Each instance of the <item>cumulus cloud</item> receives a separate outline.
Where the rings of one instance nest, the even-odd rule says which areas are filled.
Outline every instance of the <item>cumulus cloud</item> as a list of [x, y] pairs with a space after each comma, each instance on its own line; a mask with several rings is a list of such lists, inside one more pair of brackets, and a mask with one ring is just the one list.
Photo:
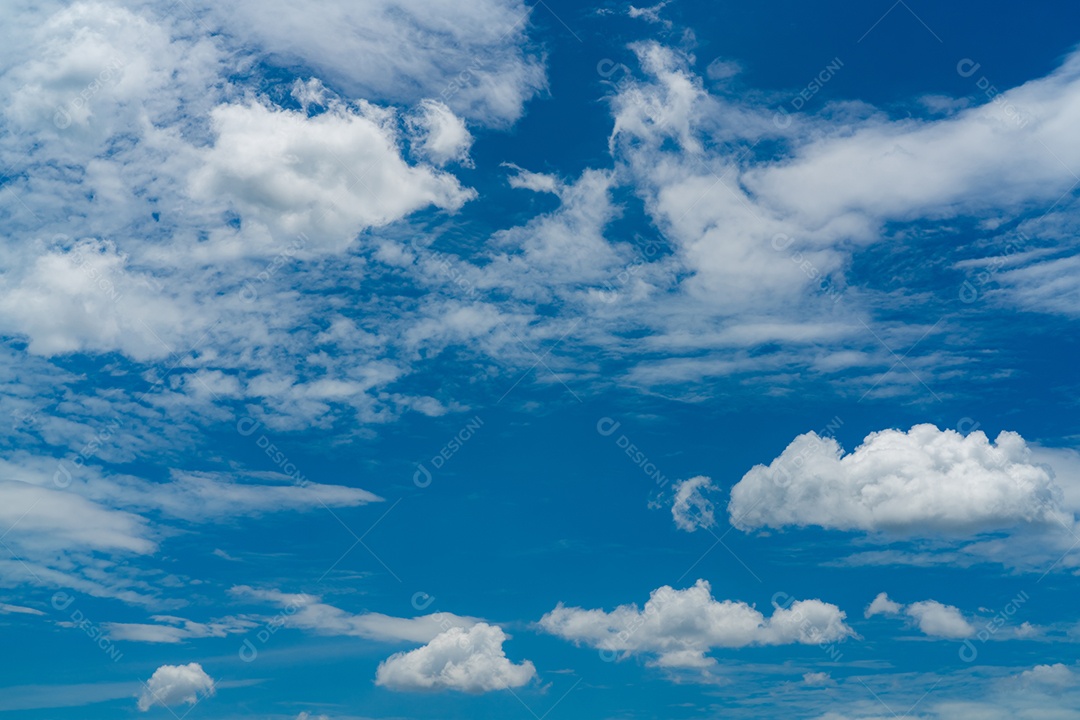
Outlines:
[[421, 155], [438, 165], [443, 165], [454, 160], [467, 166], [472, 165], [468, 152], [473, 140], [463, 120], [455, 115], [445, 104], [437, 101], [427, 100], [421, 102], [416, 113], [406, 120]]
[[841, 642], [856, 634], [845, 622], [846, 614], [834, 605], [817, 600], [799, 600], [775, 606], [770, 618], [744, 602], [714, 600], [708, 581], [700, 579], [691, 587], [678, 591], [666, 585], [653, 591], [642, 609], [635, 604], [619, 606], [611, 611], [565, 606], [561, 603], [538, 622], [545, 631], [578, 644], [585, 644], [615, 655], [647, 654], [655, 656], [654, 665], [675, 668], [705, 668], [716, 662], [705, 654], [716, 648], [735, 648], [758, 645], [817, 644]]
[[375, 684], [394, 690], [405, 691], [424, 691], [451, 690], [472, 693], [486, 692], [523, 686], [535, 676], [535, 666], [528, 659], [516, 665], [507, 658], [502, 646], [507, 637], [500, 627], [479, 623], [469, 628], [452, 628], [438, 635], [423, 647], [407, 652], [396, 653], [378, 665]]
[[878, 615], [894, 615], [899, 613], [904, 609], [902, 605], [889, 599], [886, 593], [883, 592], [878, 594], [867, 608], [863, 616], [869, 618]]
[[[429, 204], [454, 211], [475, 195], [452, 176], [427, 167], [411, 167], [400, 155], [394, 112], [361, 101], [353, 107], [335, 104], [325, 113], [311, 117], [303, 113], [269, 107], [257, 102], [221, 105], [210, 113], [216, 141], [191, 179], [191, 193], [203, 202], [219, 198], [230, 200], [245, 220], [267, 228], [280, 241], [300, 236], [309, 237], [319, 246], [340, 250], [365, 228], [383, 226]], [[467, 146], [467, 137], [456, 136], [446, 107], [427, 104], [422, 117], [431, 118], [424, 148], [446, 160], [446, 153], [461, 155]]]
[[111, 241], [88, 237], [72, 241], [64, 236], [57, 236], [62, 241], [44, 250], [23, 273], [10, 273], [0, 284], [6, 291], [0, 301], [0, 321], [9, 331], [28, 337], [30, 352], [51, 355], [81, 351], [104, 351], [121, 348], [139, 359], [160, 354], [160, 342], [149, 336], [144, 327], [164, 321], [178, 321], [175, 307], [153, 291], [150, 278], [129, 271], [126, 258]]
[[958, 608], [930, 600], [910, 603], [905, 610], [908, 616], [915, 620], [919, 628], [924, 634], [934, 637], [957, 639], [969, 637], [975, 634], [975, 629], [963, 616]]
[[902, 613], [912, 620], [922, 633], [932, 637], [951, 639], [961, 639], [971, 637], [977, 632], [975, 626], [967, 620], [958, 608], [932, 600], [919, 601], [905, 606], [890, 599], [883, 591], [877, 595], [865, 612], [865, 617], [869, 618], [878, 615], [898, 616]]
[[203, 698], [214, 695], [215, 691], [215, 683], [199, 664], [194, 662], [186, 665], [164, 665], [158, 668], [145, 684], [145, 688], [138, 700], [138, 706], [141, 711], [146, 711], [157, 705], [168, 707], [184, 704], [194, 705]]
[[1038, 665], [1029, 670], [1023, 671], [1019, 677], [1023, 684], [1039, 686], [1051, 689], [1062, 690], [1076, 685], [1080, 676], [1068, 666], [1061, 663], [1056, 663], [1051, 665]]
[[728, 510], [733, 524], [742, 529], [818, 526], [831, 529], [883, 532], [905, 537], [933, 537], [939, 535], [971, 535], [984, 532], [1007, 530], [1023, 525], [1054, 526], [1066, 519], [1061, 510], [1061, 492], [1047, 467], [1034, 464], [1025, 440], [1015, 432], [1001, 432], [993, 443], [980, 430], [967, 435], [926, 424], [913, 426], [910, 431], [888, 430], [872, 433], [852, 452], [845, 455], [836, 439], [820, 437], [813, 432], [798, 436], [771, 464], [754, 466], [732, 489]]
[[718, 490], [707, 476], [697, 476], [686, 480], [676, 482], [674, 486], [674, 495], [671, 511], [676, 527], [687, 532], [693, 532], [699, 529], [706, 529], [715, 526], [714, 507], [712, 502], [707, 498], [705, 494]]

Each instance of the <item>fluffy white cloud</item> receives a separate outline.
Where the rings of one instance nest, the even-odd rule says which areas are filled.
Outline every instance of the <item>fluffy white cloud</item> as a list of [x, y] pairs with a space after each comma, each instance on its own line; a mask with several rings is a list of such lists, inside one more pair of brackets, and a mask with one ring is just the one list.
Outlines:
[[500, 627], [479, 623], [469, 628], [452, 628], [438, 635], [423, 647], [407, 652], [396, 653], [378, 665], [375, 684], [395, 690], [410, 691], [452, 690], [473, 693], [493, 691], [525, 685], [535, 676], [535, 667], [528, 659], [516, 665], [507, 658], [502, 646], [507, 637]]
[[[191, 194], [206, 203], [220, 197], [229, 200], [239, 211], [243, 220], [267, 228], [280, 244], [299, 236], [310, 237], [315, 245], [341, 251], [361, 230], [386, 225], [430, 204], [454, 211], [476, 194], [461, 187], [455, 177], [429, 168], [409, 166], [399, 153], [395, 112], [361, 102], [351, 108], [335, 102], [326, 113], [311, 117], [303, 113], [272, 108], [256, 102], [221, 105], [212, 111], [211, 120], [216, 139], [191, 181]], [[424, 117], [434, 116], [424, 147], [445, 161], [447, 151], [459, 156], [467, 145], [463, 138], [446, 138], [453, 134], [445, 107], [424, 105]]]
[[1076, 685], [1080, 676], [1068, 666], [1061, 663], [1057, 663], [1050, 665], [1038, 665], [1029, 670], [1023, 671], [1020, 675], [1021, 681], [1027, 684], [1042, 686], [1054, 689], [1065, 689]]
[[[416, 210], [434, 207], [453, 211], [474, 195], [451, 175], [425, 163], [405, 160], [405, 132], [413, 124], [412, 157], [466, 162], [470, 135], [446, 103], [414, 97], [415, 106], [397, 109], [360, 100], [348, 103], [316, 78], [296, 82], [293, 95], [311, 114], [275, 106], [256, 86], [234, 86], [236, 68], [250, 63], [255, 48], [237, 47], [235, 34], [204, 32], [220, 15], [177, 13], [166, 3], [144, 3], [136, 10], [102, 2], [11, 7], [4, 24], [11, 41], [0, 54], [0, 87], [16, 100], [4, 108], [0, 161], [12, 171], [0, 207], [7, 235], [0, 245], [0, 330], [28, 339], [30, 352], [43, 355], [119, 352], [140, 362], [155, 361], [202, 347], [197, 359], [173, 375], [195, 375], [168, 400], [196, 408], [267, 390], [271, 412], [327, 418], [332, 406], [351, 407], [370, 418], [380, 416], [362, 396], [401, 377], [401, 364], [388, 361], [384, 328], [399, 323], [407, 308], [376, 308], [364, 315], [371, 330], [347, 338], [320, 332], [343, 321], [337, 312], [306, 292], [329, 279], [327, 269], [297, 277], [314, 255], [348, 247], [358, 232], [394, 222]], [[369, 31], [376, 15], [412, 39], [410, 13], [443, 39], [435, 27], [480, 10], [449, 7], [431, 8], [374, 3], [364, 23]], [[518, 32], [486, 38], [500, 52], [514, 53], [522, 35]], [[395, 407], [422, 406], [424, 400], [399, 393], [382, 395]], [[492, 23], [516, 9], [493, 1], [484, 19]], [[485, 66], [486, 90], [494, 90], [498, 66]], [[355, 258], [339, 271], [353, 277], [364, 261]], [[70, 116], [59, 125], [52, 120], [59, 106]], [[347, 356], [326, 349], [351, 344]], [[354, 6], [336, 8], [354, 21]], [[273, 23], [259, 7], [258, 23]], [[318, 380], [296, 377], [307, 368]], [[294, 37], [305, 25], [287, 26]]]
[[889, 598], [885, 592], [881, 592], [873, 600], [864, 613], [864, 617], [868, 618], [878, 615], [893, 615], [898, 614], [904, 609], [902, 605], [891, 600]]
[[72, 241], [65, 236], [58, 236], [50, 247], [41, 243], [42, 252], [22, 273], [10, 272], [1, 281], [0, 322], [9, 332], [28, 337], [30, 352], [48, 356], [76, 352], [104, 352], [119, 349], [139, 360], [168, 354], [168, 349], [154, 334], [153, 327], [181, 323], [180, 306], [154, 290], [152, 277], [129, 270], [127, 257], [118, 250], [114, 242], [95, 238], [82, 238]]
[[554, 175], [529, 171], [511, 163], [503, 163], [503, 166], [511, 169], [516, 172], [508, 177], [508, 182], [511, 187], [515, 188], [560, 195], [563, 188], [562, 182]]
[[164, 665], [158, 668], [145, 684], [144, 690], [138, 700], [138, 708], [144, 712], [156, 705], [171, 707], [182, 704], [194, 705], [203, 698], [214, 694], [215, 683], [199, 664], [194, 662], [186, 665]]
[[742, 529], [817, 526], [834, 529], [892, 533], [904, 537], [933, 537], [940, 534], [968, 535], [1029, 525], [1052, 527], [1071, 520], [1061, 509], [1062, 494], [1048, 468], [1034, 464], [1024, 439], [1014, 432], [1002, 432], [992, 444], [981, 430], [966, 435], [924, 424], [907, 431], [889, 430], [872, 433], [847, 456], [834, 438], [822, 438], [812, 432], [799, 436], [771, 464], [754, 466], [732, 489], [728, 510], [733, 524]]
[[975, 626], [967, 620], [958, 608], [933, 600], [919, 601], [905, 606], [890, 600], [886, 593], [882, 592], [877, 595], [865, 612], [865, 617], [869, 618], [878, 615], [896, 616], [902, 613], [909, 617], [924, 634], [933, 637], [952, 639], [961, 639], [973, 636], [976, 631]]
[[697, 476], [686, 480], [676, 482], [674, 486], [674, 495], [671, 511], [676, 527], [687, 532], [693, 532], [700, 528], [709, 528], [715, 526], [714, 508], [713, 503], [707, 498], [705, 494], [718, 490], [707, 476]]
[[907, 606], [905, 613], [916, 621], [919, 628], [924, 634], [934, 637], [957, 639], [969, 637], [975, 634], [975, 629], [963, 616], [958, 608], [931, 600], [915, 602]]
[[847, 615], [834, 605], [817, 600], [802, 600], [775, 607], [772, 616], [767, 618], [755, 608], [743, 602], [714, 600], [708, 581], [700, 579], [691, 587], [678, 591], [666, 585], [653, 591], [642, 609], [635, 604], [619, 606], [610, 612], [559, 605], [540, 620], [540, 626], [548, 632], [578, 644], [583, 643], [601, 650], [623, 655], [644, 653], [657, 656], [654, 664], [664, 667], [703, 668], [716, 662], [705, 654], [714, 648], [735, 648], [755, 645], [818, 644], [840, 642], [856, 634], [844, 621]]
[[420, 103], [417, 113], [407, 119], [407, 124], [422, 155], [436, 164], [441, 165], [454, 161], [471, 166], [468, 152], [473, 140], [463, 120], [459, 118], [444, 104], [438, 101], [426, 100]]

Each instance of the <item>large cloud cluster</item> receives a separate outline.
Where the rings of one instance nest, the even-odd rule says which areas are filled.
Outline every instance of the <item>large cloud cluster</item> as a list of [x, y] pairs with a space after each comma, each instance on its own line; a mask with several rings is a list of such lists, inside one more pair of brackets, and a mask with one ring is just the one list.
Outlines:
[[507, 658], [502, 646], [507, 637], [500, 627], [478, 622], [470, 628], [452, 628], [442, 632], [421, 648], [393, 655], [378, 666], [375, 684], [395, 690], [410, 691], [450, 690], [473, 693], [519, 687], [529, 682], [535, 675], [535, 666], [528, 660], [516, 665]]
[[837, 440], [812, 433], [800, 435], [771, 464], [754, 466], [732, 489], [729, 510], [732, 523], [742, 529], [818, 526], [831, 529], [890, 533], [908, 538], [960, 534], [967, 535], [1028, 525], [1053, 526], [1062, 521], [1061, 494], [1049, 469], [1034, 463], [1023, 437], [1013, 432], [1001, 432], [993, 443], [980, 430], [967, 435], [925, 424], [906, 431], [888, 430], [872, 433], [853, 452], [844, 454]]
[[745, 602], [713, 599], [709, 582], [699, 579], [693, 586], [679, 591], [666, 585], [653, 591], [644, 606], [639, 609], [636, 604], [619, 606], [610, 612], [559, 605], [541, 619], [539, 624], [545, 631], [576, 643], [582, 643], [616, 655], [640, 654], [655, 655], [655, 664], [665, 667], [702, 668], [716, 663], [705, 654], [716, 648], [736, 648], [755, 645], [820, 644], [839, 642], [856, 634], [845, 622], [846, 614], [834, 605], [817, 600], [802, 600], [775, 607], [769, 618]]

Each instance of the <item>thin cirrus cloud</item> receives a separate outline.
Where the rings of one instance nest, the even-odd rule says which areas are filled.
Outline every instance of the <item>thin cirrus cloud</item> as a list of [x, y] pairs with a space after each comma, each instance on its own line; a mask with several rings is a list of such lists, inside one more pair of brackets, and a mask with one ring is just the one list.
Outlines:
[[845, 622], [846, 614], [834, 605], [816, 599], [795, 601], [784, 607], [777, 606], [769, 618], [745, 602], [714, 599], [708, 581], [700, 579], [691, 587], [678, 591], [666, 585], [651, 592], [649, 599], [640, 610], [636, 604], [619, 606], [610, 612], [559, 605], [540, 619], [539, 627], [549, 633], [578, 644], [584, 644], [617, 656], [646, 655], [656, 666], [669, 668], [709, 668], [717, 662], [706, 654], [716, 649], [767, 645], [839, 643], [857, 634]]
[[297, 61], [322, 73], [352, 94], [380, 97], [392, 102], [413, 104], [425, 98], [444, 100], [457, 114], [487, 125], [504, 126], [521, 117], [524, 103], [547, 85], [541, 53], [528, 50], [526, 34], [531, 7], [519, 0], [481, 0], [466, 6], [446, 0], [335, 0], [301, 8], [283, 0], [232, 3], [228, 6], [200, 1], [194, 5], [205, 13], [204, 22], [223, 31], [227, 42], [241, 52], [250, 50], [262, 58], [290, 63]]
[[[138, 557], [151, 557], [182, 523], [202, 524], [226, 517], [253, 517], [275, 512], [318, 511], [335, 507], [358, 507], [382, 499], [363, 489], [314, 483], [294, 484], [279, 476], [277, 484], [250, 482], [229, 473], [173, 472], [168, 482], [153, 482], [134, 476], [109, 473], [88, 464], [18, 453], [0, 462], [0, 470], [7, 479], [0, 482], [0, 522], [13, 529], [4, 542], [18, 554], [17, 559], [0, 561], [13, 581], [42, 585], [57, 584], [98, 596], [114, 597], [140, 604], [155, 604], [164, 601], [135, 567], [122, 572], [118, 568]], [[172, 629], [159, 633], [176, 635], [179, 631]]]
[[258, 625], [253, 620], [238, 618], [226, 618], [222, 620], [205, 623], [196, 622], [180, 617], [159, 615], [151, 617], [156, 623], [132, 623], [110, 622], [103, 625], [111, 641], [175, 644], [194, 639], [212, 637], [218, 638], [247, 631]]
[[307, 631], [321, 635], [358, 637], [381, 642], [408, 642], [427, 643], [443, 632], [453, 628], [468, 630], [480, 621], [475, 618], [447, 613], [437, 613], [411, 618], [394, 617], [379, 613], [350, 613], [338, 607], [322, 602], [319, 596], [297, 593], [286, 593], [276, 589], [254, 588], [247, 586], [234, 586], [228, 591], [231, 596], [240, 600], [267, 602], [286, 610], [282, 622], [284, 626]]

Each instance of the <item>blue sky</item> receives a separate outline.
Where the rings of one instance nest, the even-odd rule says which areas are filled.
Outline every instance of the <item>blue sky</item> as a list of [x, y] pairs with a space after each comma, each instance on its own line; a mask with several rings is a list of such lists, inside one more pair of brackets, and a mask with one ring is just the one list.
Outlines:
[[290, 2], [16, 2], [0, 9], [0, 333], [4, 358], [0, 379], [0, 622], [6, 647], [0, 718], [157, 718], [295, 720], [789, 717], [810, 720], [1080, 718], [1080, 618], [1073, 601], [1080, 564], [1080, 425], [1076, 411], [1080, 74], [1075, 6], [969, 3], [618, 3], [408, 0]]

